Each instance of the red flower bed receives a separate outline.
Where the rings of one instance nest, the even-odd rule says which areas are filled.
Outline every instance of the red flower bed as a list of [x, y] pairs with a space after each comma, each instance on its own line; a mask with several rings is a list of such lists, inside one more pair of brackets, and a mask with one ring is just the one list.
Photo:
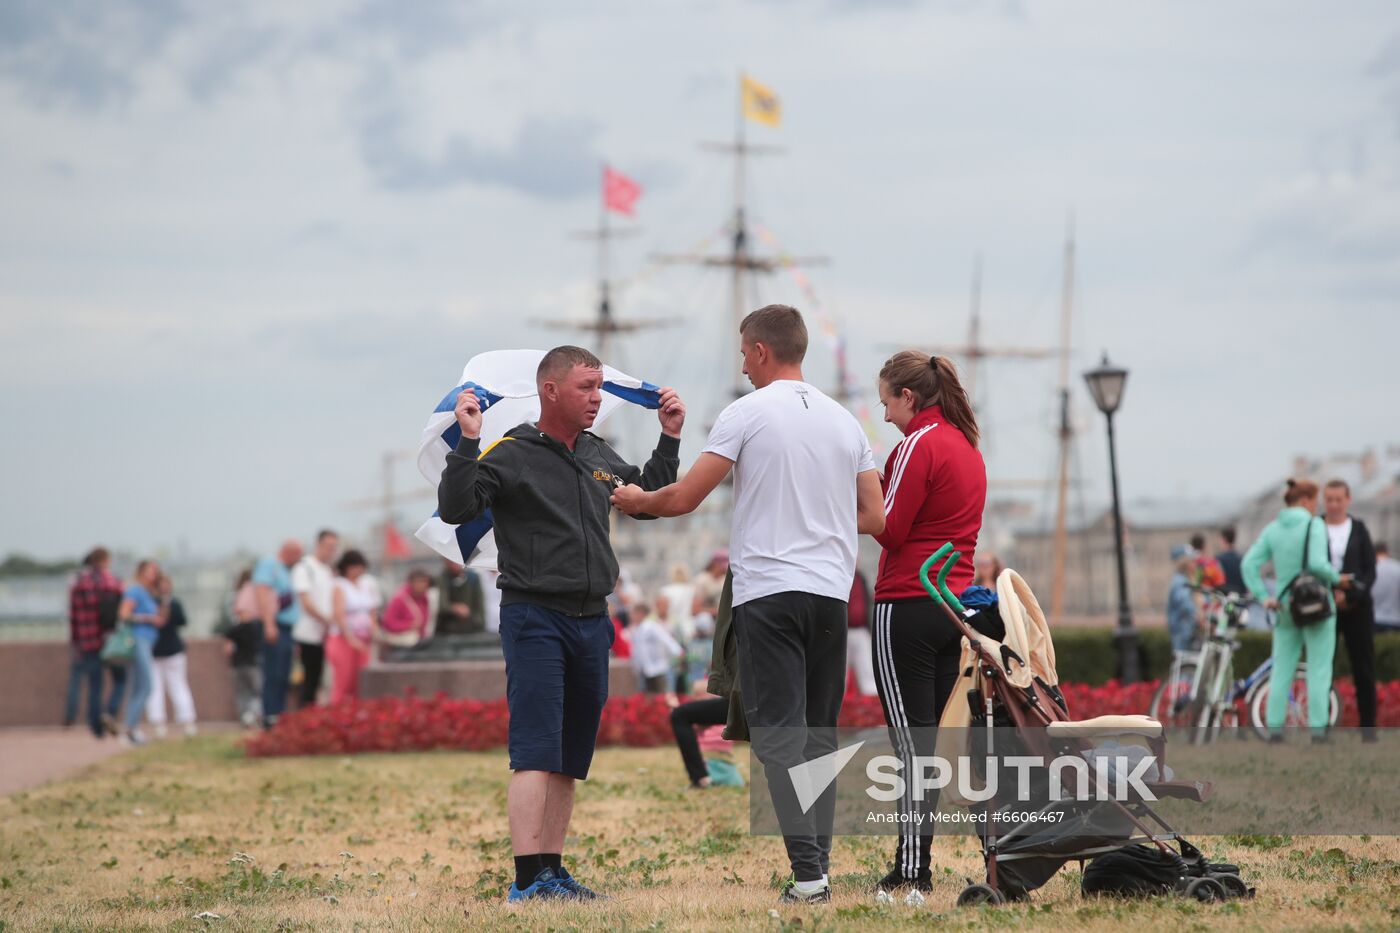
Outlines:
[[249, 756], [340, 754], [363, 752], [418, 751], [434, 749], [485, 750], [506, 745], [508, 719], [505, 698], [489, 701], [454, 699], [441, 694], [426, 698], [410, 695], [304, 708], [281, 717], [274, 728], [251, 737], [244, 745]]
[[[1393, 727], [1400, 726], [1400, 680], [1377, 684], [1377, 725], [1381, 727]], [[1349, 679], [1339, 679], [1334, 684], [1342, 702], [1342, 710], [1337, 725], [1347, 727], [1359, 727], [1359, 716], [1356, 700], [1354, 683]]]
[[1059, 685], [1071, 717], [1076, 720], [1087, 719], [1103, 715], [1123, 715], [1144, 714], [1148, 711], [1152, 697], [1160, 683], [1156, 680], [1124, 685], [1114, 679], [1097, 686], [1074, 683], [1063, 683]]
[[[489, 701], [454, 699], [441, 694], [425, 698], [411, 693], [401, 697], [391, 697], [306, 708], [284, 716], [272, 730], [252, 736], [243, 746], [249, 756], [315, 755], [448, 749], [476, 751], [505, 747], [507, 739], [508, 713], [505, 698]], [[670, 707], [661, 696], [638, 694], [608, 699], [599, 729], [599, 745], [645, 747], [666, 745], [674, 741], [669, 722]], [[1112, 681], [1100, 686], [1064, 683], [1060, 684], [1073, 719], [1085, 719], [1101, 715], [1145, 713], [1158, 681], [1126, 685]], [[884, 726], [884, 716], [877, 696], [847, 695], [838, 724], [855, 729]], [[1382, 726], [1400, 726], [1400, 681], [1378, 685], [1378, 723]], [[1355, 727], [1358, 723], [1354, 686], [1350, 680], [1337, 680], [1336, 687], [1344, 703], [1339, 725]]]

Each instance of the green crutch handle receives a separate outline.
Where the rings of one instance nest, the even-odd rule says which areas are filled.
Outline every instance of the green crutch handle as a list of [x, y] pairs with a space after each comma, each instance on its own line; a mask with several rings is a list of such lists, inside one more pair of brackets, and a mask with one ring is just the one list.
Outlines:
[[919, 575], [920, 582], [933, 600], [938, 604], [944, 600], [929, 577], [929, 571], [933, 564], [953, 549], [953, 544], [949, 541], [927, 558], [920, 568]]

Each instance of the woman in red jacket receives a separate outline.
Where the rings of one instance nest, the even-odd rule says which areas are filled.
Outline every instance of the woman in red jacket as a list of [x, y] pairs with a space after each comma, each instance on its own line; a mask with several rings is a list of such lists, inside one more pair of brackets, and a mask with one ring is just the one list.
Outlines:
[[[905, 350], [889, 359], [879, 373], [879, 391], [886, 419], [906, 435], [889, 456], [882, 479], [886, 517], [885, 531], [875, 537], [883, 548], [876, 585], [872, 635], [877, 687], [896, 752], [904, 762], [904, 775], [914, 773], [914, 757], [934, 755], [933, 733], [958, 675], [960, 634], [923, 589], [917, 574], [925, 558], [949, 540], [963, 555], [948, 579], [949, 588], [959, 594], [972, 584], [974, 556], [986, 497], [986, 471], [978, 446], [980, 429], [952, 361]], [[910, 887], [929, 891], [931, 828], [906, 816], [896, 850], [894, 869], [878, 884], [883, 891]], [[910, 780], [900, 808], [903, 814], [931, 813], [937, 809], [937, 795], [925, 792], [923, 801], [913, 800], [915, 782]]]

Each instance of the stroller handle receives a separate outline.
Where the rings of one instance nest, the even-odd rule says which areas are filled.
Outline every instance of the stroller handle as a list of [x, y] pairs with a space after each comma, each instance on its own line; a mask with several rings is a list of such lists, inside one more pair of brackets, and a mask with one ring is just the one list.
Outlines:
[[943, 598], [929, 577], [929, 572], [934, 563], [949, 553], [953, 548], [952, 542], [947, 542], [926, 559], [920, 568], [919, 577], [921, 583], [935, 603], [943, 603]]
[[[953, 550], [953, 544], [949, 541], [928, 557], [920, 568], [919, 577], [925, 589], [936, 603], [945, 603], [960, 613], [967, 611], [955, 595], [947, 588], [946, 581], [947, 577], [961, 556], [960, 552]], [[936, 584], [929, 580], [929, 571], [933, 564], [946, 556], [947, 558], [939, 569]]]
[[937, 579], [938, 588], [945, 602], [961, 614], [966, 612], [965, 608], [957, 597], [947, 588], [946, 578], [961, 557], [961, 552], [955, 550], [947, 559], [940, 570]]

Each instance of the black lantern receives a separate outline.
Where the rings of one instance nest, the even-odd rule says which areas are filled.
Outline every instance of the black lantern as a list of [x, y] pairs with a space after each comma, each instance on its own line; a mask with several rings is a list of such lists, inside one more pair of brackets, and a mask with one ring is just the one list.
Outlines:
[[1105, 352], [1099, 367], [1085, 373], [1084, 378], [1099, 410], [1105, 414], [1107, 422], [1114, 539], [1119, 591], [1118, 622], [1115, 638], [1119, 655], [1119, 678], [1124, 683], [1135, 683], [1141, 678], [1136, 636], [1129, 603], [1117, 466], [1114, 427], [1114, 415], [1120, 406], [1128, 373], [1125, 369], [1111, 365]]

